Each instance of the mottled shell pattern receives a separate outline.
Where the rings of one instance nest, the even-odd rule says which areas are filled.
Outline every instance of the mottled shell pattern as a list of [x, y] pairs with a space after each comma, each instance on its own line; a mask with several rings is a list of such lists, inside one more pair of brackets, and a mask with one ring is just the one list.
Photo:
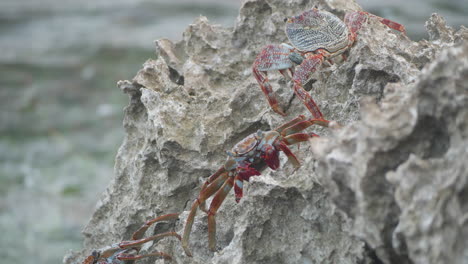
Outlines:
[[[228, 153], [229, 156], [234, 159], [237, 164], [245, 162], [254, 163], [260, 162], [260, 157], [266, 146], [273, 146], [274, 142], [280, 135], [277, 131], [268, 131], [266, 132], [260, 130], [248, 136], [241, 141], [236, 144]], [[231, 169], [238, 165], [233, 164], [229, 164], [227, 169]]]
[[314, 8], [299, 15], [287, 19], [285, 31], [288, 38], [292, 45], [299, 50], [305, 52], [310, 51], [314, 51], [318, 49], [324, 49], [333, 54], [338, 54], [348, 47], [348, 36], [349, 32], [345, 23], [336, 16], [326, 11], [322, 11]]
[[255, 147], [259, 144], [259, 141], [257, 137], [257, 133], [253, 133], [245, 138], [241, 141], [236, 144], [231, 150], [231, 153], [233, 157], [237, 157], [246, 155], [249, 152], [253, 151]]

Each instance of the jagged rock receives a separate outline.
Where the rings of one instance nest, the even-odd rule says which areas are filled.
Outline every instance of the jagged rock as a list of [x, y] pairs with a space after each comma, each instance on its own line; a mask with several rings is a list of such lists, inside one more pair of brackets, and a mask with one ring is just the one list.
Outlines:
[[[190, 243], [194, 258], [185, 256], [179, 242], [174, 239], [166, 239], [145, 250], [161, 250], [172, 255], [177, 263], [467, 263], [467, 248], [468, 191], [466, 174], [468, 119], [467, 105], [468, 61], [467, 29], [462, 28], [457, 32], [445, 26], [441, 17], [433, 15], [428, 22], [430, 40], [415, 42], [372, 19], [359, 33], [358, 40], [350, 50], [346, 62], [337, 58], [334, 65], [321, 67], [307, 87], [327, 118], [341, 123], [344, 127], [333, 132], [320, 128], [314, 130], [323, 136], [293, 150], [304, 165], [296, 172], [282, 155], [282, 168], [274, 172], [268, 169], [248, 183], [242, 201], [237, 205], [231, 193], [217, 213], [217, 253], [208, 251], [206, 214], [198, 213], [193, 228]], [[181, 234], [191, 204], [198, 194], [203, 180], [221, 166], [225, 158], [225, 151], [241, 139], [259, 129], [270, 129], [301, 114], [309, 115], [300, 101], [294, 97], [290, 82], [274, 72], [269, 78], [289, 116], [284, 118], [272, 112], [251, 73], [251, 64], [263, 45], [285, 42], [283, 18], [317, 6], [343, 17], [345, 10], [360, 8], [352, 1], [249, 0], [243, 2], [235, 28], [227, 29], [210, 23], [202, 16], [184, 31], [184, 39], [174, 44], [167, 40], [157, 40], [157, 59], [148, 60], [132, 81], [122, 81], [117, 85], [130, 97], [130, 104], [125, 110], [124, 124], [126, 136], [116, 158], [115, 177], [102, 197], [92, 218], [84, 230], [85, 242], [83, 251], [65, 256], [65, 263], [78, 263], [94, 249], [128, 238], [143, 222], [158, 215], [181, 211], [181, 219], [176, 226], [157, 225], [158, 231], [173, 229]], [[163, 263], [163, 260], [145, 259], [138, 263]]]

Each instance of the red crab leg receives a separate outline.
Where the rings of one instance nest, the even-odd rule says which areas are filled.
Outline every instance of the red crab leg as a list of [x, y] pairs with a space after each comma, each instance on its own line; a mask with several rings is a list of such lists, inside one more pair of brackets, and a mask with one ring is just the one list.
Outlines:
[[299, 115], [299, 116], [292, 120], [280, 126], [273, 130], [277, 131], [283, 135], [282, 131], [287, 128], [299, 122], [304, 120], [305, 116], [303, 115]]
[[404, 26], [400, 24], [390, 20], [384, 18], [378, 17], [377, 17], [381, 23], [382, 23], [393, 29], [403, 33], [404, 34], [406, 34], [406, 30]]
[[209, 246], [210, 250], [215, 251], [216, 251], [216, 224], [215, 215], [217, 211], [225, 199], [227, 195], [233, 186], [234, 178], [235, 177], [229, 177], [229, 178], [220, 189], [216, 194], [211, 203], [208, 216], [208, 228], [209, 242]]
[[322, 63], [324, 59], [323, 55], [319, 53], [320, 54], [310, 54], [303, 60], [302, 64], [298, 66], [295, 73], [293, 77], [294, 85], [294, 91], [296, 95], [300, 98], [308, 109], [317, 120], [323, 120], [323, 123], [316, 123], [324, 126], [328, 126], [328, 121], [323, 118], [323, 115], [318, 107], [308, 92], [303, 88], [303, 84], [304, 84], [309, 80], [311, 75], [315, 72], [318, 66]]
[[406, 30], [404, 26], [398, 23], [391, 20], [374, 15], [366, 12], [360, 11], [361, 15], [363, 13], [368, 15], [378, 20], [383, 24], [387, 26], [392, 29], [396, 30], [403, 33], [404, 34], [406, 34]]
[[210, 176], [209, 177], [204, 183], [202, 187], [200, 192], [201, 192], [210, 184], [215, 180], [224, 172], [226, 172], [225, 167], [223, 166], [221, 166], [215, 173]]
[[267, 71], [274, 70], [279, 70], [286, 78], [286, 74], [284, 70], [293, 68], [293, 64], [289, 57], [291, 50], [284, 45], [268, 45], [262, 49], [262, 50], [258, 55], [253, 63], [252, 70], [255, 77], [267, 99], [272, 109], [277, 113], [281, 115], [285, 116], [285, 114], [278, 104], [278, 102], [271, 86], [269, 83], [267, 76]]
[[237, 174], [234, 179], [234, 186], [235, 198], [237, 204], [243, 196], [243, 181], [242, 177], [239, 176], [239, 174]]
[[94, 264], [97, 259], [99, 258], [99, 254], [95, 251], [93, 251], [92, 255], [88, 256], [82, 263], [83, 264]]
[[207, 186], [203, 192], [200, 192], [199, 196], [192, 205], [190, 213], [186, 221], [186, 224], [184, 230], [182, 241], [182, 246], [187, 256], [192, 256], [192, 255], [188, 247], [188, 243], [192, 227], [197, 210], [200, 204], [204, 202], [221, 188], [228, 178], [234, 178], [228, 176], [228, 173], [222, 173], [215, 181]]
[[[262, 174], [254, 168], [250, 167], [248, 166], [250, 165], [247, 165], [243, 167], [239, 166], [236, 171], [236, 175], [234, 179], [234, 186], [235, 198], [237, 204], [243, 196], [243, 181], [249, 181], [249, 178], [253, 176], [258, 176]], [[279, 165], [279, 159], [278, 161], [278, 167]], [[268, 163], [267, 159], [265, 161]]]
[[300, 163], [296, 156], [295, 156], [286, 144], [282, 142], [280, 142], [275, 145], [280, 149], [287, 155], [288, 159], [293, 165], [296, 169], [300, 167]]
[[288, 75], [288, 71], [284, 69], [278, 71], [287, 79], [291, 79], [291, 76]]
[[313, 133], [295, 133], [297, 134], [293, 134], [286, 137], [284, 139], [285, 144], [288, 145], [297, 144], [297, 143], [306, 141], [311, 138], [314, 137], [319, 137], [317, 134]]
[[406, 34], [406, 31], [404, 26], [391, 20], [387, 19], [362, 11], [357, 11], [355, 12], [350, 12], [346, 14], [344, 20], [345, 22], [348, 26], [351, 32], [352, 38], [354, 40], [357, 31], [361, 28], [363, 23], [366, 21], [369, 16], [378, 20], [383, 24], [389, 27], [390, 28]]
[[324, 126], [328, 126], [329, 121], [321, 119], [320, 120], [316, 119], [311, 119], [300, 122], [299, 122], [291, 126], [284, 129], [281, 134], [284, 136], [285, 136], [297, 133], [315, 124], [318, 124]]
[[269, 83], [266, 72], [263, 72], [263, 74], [255, 68], [254, 67], [253, 72], [253, 73], [263, 92], [267, 98], [268, 102], [273, 110], [275, 112], [283, 116], [285, 116], [286, 115], [282, 109], [279, 105], [273, 90], [270, 84]]
[[181, 237], [175, 232], [167, 232], [159, 234], [158, 234], [150, 237], [136, 240], [128, 241], [121, 241], [123, 242], [119, 243], [119, 247], [122, 249], [133, 248], [145, 243], [162, 238], [163, 237], [172, 236], [177, 237], [180, 241], [181, 239]]
[[[209, 184], [210, 184], [218, 178], [222, 173], [226, 172], [225, 167], [223, 166], [221, 166], [218, 170], [207, 179], [204, 183], [200, 191], [200, 193], [204, 191]], [[203, 201], [199, 206], [202, 211], [206, 213], [208, 213], [208, 212], [205, 205], [205, 201]]]
[[157, 256], [162, 257], [168, 260], [172, 260], [172, 257], [169, 255], [163, 252], [152, 252], [152, 253], [140, 255], [122, 253], [117, 256], [116, 258], [119, 260], [136, 260], [148, 257]]
[[143, 237], [144, 234], [150, 226], [157, 222], [169, 220], [174, 220], [178, 219], [179, 215], [178, 213], [172, 213], [174, 214], [169, 214], [161, 216], [158, 217], [148, 221], [141, 227], [135, 232], [133, 234], [131, 239], [133, 240], [137, 240]]

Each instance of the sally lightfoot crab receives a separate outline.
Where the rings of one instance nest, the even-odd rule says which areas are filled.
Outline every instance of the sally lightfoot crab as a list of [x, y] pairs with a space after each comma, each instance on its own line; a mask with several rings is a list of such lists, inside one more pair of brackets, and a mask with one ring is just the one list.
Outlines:
[[273, 70], [278, 70], [283, 76], [288, 77], [287, 69], [291, 73], [292, 77], [294, 93], [299, 97], [317, 121], [317, 124], [328, 127], [329, 121], [325, 120], [319, 108], [310, 95], [303, 87], [311, 78], [311, 76], [323, 62], [343, 53], [352, 46], [356, 39], [358, 30], [371, 18], [376, 19], [391, 28], [404, 33], [406, 32], [404, 26], [395, 22], [361, 11], [348, 12], [345, 16], [343, 21], [331, 13], [314, 8], [299, 15], [285, 19], [286, 24], [285, 31], [288, 38], [292, 46], [284, 43], [279, 45], [268, 45], [262, 49], [255, 59], [252, 67], [253, 73], [268, 101], [272, 109], [277, 113], [284, 116], [285, 114], [279, 105], [275, 95], [267, 77], [267, 72]]
[[148, 221], [134, 233], [129, 241], [124, 241], [96, 250], [81, 263], [84, 264], [122, 264], [126, 261], [136, 260], [154, 256], [162, 257], [169, 260], [172, 259], [171, 256], [163, 252], [153, 252], [146, 254], [139, 254], [142, 245], [148, 242], [160, 239], [166, 237], [173, 236], [181, 240], [181, 238], [176, 232], [167, 232], [151, 236], [146, 238], [142, 238], [147, 229], [156, 222], [178, 219], [179, 215], [175, 213], [161, 216]]
[[[267, 166], [274, 170], [278, 169], [280, 165], [279, 154], [281, 151], [285, 153], [288, 159], [293, 165], [296, 168], [300, 167], [300, 163], [288, 146], [305, 141], [318, 135], [311, 133], [302, 133], [301, 131], [312, 125], [319, 123], [314, 119], [305, 120], [305, 116], [301, 115], [296, 118], [273, 130], [269, 131], [258, 131], [248, 136], [236, 144], [231, 150], [227, 152], [228, 157], [224, 164], [213, 174], [206, 180], [202, 187], [198, 197], [193, 203], [184, 230], [182, 241], [182, 245], [186, 254], [192, 256], [188, 246], [189, 239], [192, 227], [197, 210], [199, 208], [208, 214], [208, 218], [209, 248], [214, 251], [216, 247], [216, 226], [215, 215], [233, 186], [234, 188], [236, 202], [239, 202], [243, 194], [243, 181], [249, 181], [250, 177], [260, 175], [260, 171]], [[208, 211], [205, 207], [206, 200], [214, 195]]]

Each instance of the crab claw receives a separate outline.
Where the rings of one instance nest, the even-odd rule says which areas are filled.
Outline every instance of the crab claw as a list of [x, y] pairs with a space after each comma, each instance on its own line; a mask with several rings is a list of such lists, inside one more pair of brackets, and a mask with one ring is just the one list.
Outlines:
[[263, 153], [262, 157], [270, 168], [273, 170], [275, 170], [279, 168], [280, 164], [279, 157], [279, 153], [273, 146], [269, 145], [270, 146], [266, 146], [264, 150], [264, 155]]
[[238, 174], [235, 178], [234, 185], [235, 199], [236, 203], [240, 203], [239, 202], [243, 196], [243, 179], [239, 177], [239, 175]]
[[234, 179], [234, 185], [235, 199], [237, 204], [243, 196], [243, 181], [249, 181], [249, 177], [261, 175], [259, 171], [258, 172], [255, 168], [249, 167], [248, 165], [246, 166], [238, 167], [237, 170], [237, 174]]
[[244, 167], [238, 167], [238, 171], [237, 173], [240, 179], [241, 178], [242, 180], [249, 181], [250, 176], [257, 176], [262, 174], [254, 168], [246, 166]]

